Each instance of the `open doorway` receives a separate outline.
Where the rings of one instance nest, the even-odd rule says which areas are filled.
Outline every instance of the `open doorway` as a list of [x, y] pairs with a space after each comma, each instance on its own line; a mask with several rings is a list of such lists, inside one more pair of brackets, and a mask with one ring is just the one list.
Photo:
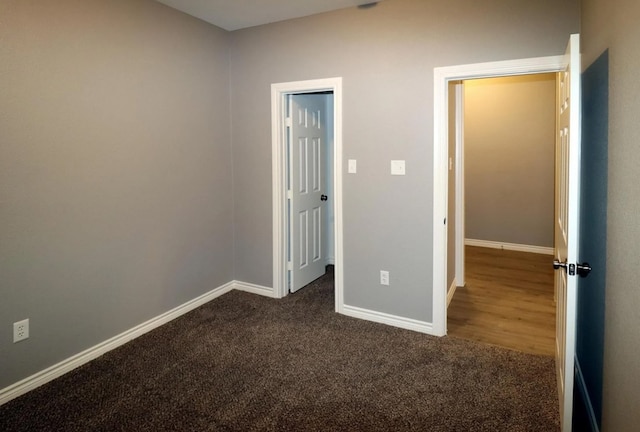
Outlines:
[[[449, 195], [449, 122], [449, 83], [472, 79], [558, 72], [566, 67], [566, 56], [552, 56], [536, 58], [434, 68], [434, 133], [433, 230], [433, 307], [432, 334], [442, 336], [447, 335], [447, 294], [449, 286], [447, 275], [448, 270], [447, 261], [448, 251], [457, 246], [448, 242], [448, 228], [451, 223], [458, 222], [458, 217], [451, 221], [448, 213]], [[450, 163], [456, 165], [461, 162], [457, 158]], [[456, 211], [461, 205], [456, 201]]]
[[328, 266], [334, 264], [333, 230], [334, 224], [333, 210], [334, 206], [333, 167], [334, 150], [333, 145], [333, 91], [289, 94], [286, 99], [286, 117], [284, 127], [286, 131], [287, 225], [287, 257], [288, 261], [287, 280], [288, 292], [293, 293], [301, 289], [325, 274]]
[[[326, 264], [334, 264], [335, 292], [335, 310], [341, 313], [344, 305], [343, 286], [342, 240], [342, 78], [325, 79], [273, 84], [271, 90], [272, 111], [273, 235], [273, 278], [274, 296], [281, 298], [298, 289], [322, 274]], [[306, 271], [313, 261], [316, 268], [307, 274], [296, 273], [296, 269]], [[328, 126], [323, 133], [318, 125]]]
[[[536, 354], [553, 355], [555, 347], [555, 306], [553, 302], [553, 271], [549, 263], [553, 254], [555, 109], [556, 101], [556, 73], [546, 73], [467, 80], [450, 83], [450, 123], [449, 157], [460, 161], [455, 167], [451, 161], [449, 180], [449, 219], [456, 212], [461, 221], [448, 227], [449, 244], [456, 244], [448, 254], [449, 307], [448, 316], [448, 334]], [[456, 202], [462, 203], [460, 209], [455, 208]]]

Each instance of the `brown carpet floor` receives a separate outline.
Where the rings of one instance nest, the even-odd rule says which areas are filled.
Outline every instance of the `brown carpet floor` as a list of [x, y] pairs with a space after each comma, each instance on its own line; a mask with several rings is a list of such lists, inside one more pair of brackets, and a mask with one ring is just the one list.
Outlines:
[[526, 354], [454, 338], [438, 338], [334, 314], [333, 275], [329, 273], [305, 289], [279, 301], [241, 292], [231, 292], [33, 391], [0, 407], [0, 431], [369, 431], [559, 431], [559, 423], [553, 358]]

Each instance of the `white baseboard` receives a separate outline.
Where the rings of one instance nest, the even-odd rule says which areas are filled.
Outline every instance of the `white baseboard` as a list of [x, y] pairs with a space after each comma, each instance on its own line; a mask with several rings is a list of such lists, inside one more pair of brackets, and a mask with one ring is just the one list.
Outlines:
[[243, 282], [239, 281], [233, 281], [232, 284], [233, 289], [254, 294], [255, 294], [272, 298], [278, 298], [273, 288]]
[[[73, 370], [130, 341], [187, 313], [220, 296], [234, 289], [273, 298], [277, 298], [273, 288], [237, 281], [231, 281], [186, 303], [126, 331], [39, 372], [16, 383], [0, 390], [0, 406]], [[340, 313], [348, 316], [433, 335], [433, 327], [431, 323], [345, 305]]]
[[591, 432], [599, 432], [599, 429], [595, 415], [593, 407], [592, 402], [586, 389], [586, 384], [580, 365], [578, 357], [576, 355], [575, 360], [575, 367], [576, 377], [575, 384], [578, 388], [579, 391], [582, 396], [584, 403], [586, 407], [588, 417], [591, 428]]
[[352, 306], [344, 305], [340, 313], [352, 317], [388, 325], [405, 329], [433, 335], [433, 328], [432, 323], [396, 316], [384, 313], [360, 308]]
[[554, 247], [545, 247], [539, 246], [518, 244], [472, 239], [465, 239], [465, 246], [473, 246], [490, 248], [525, 252], [549, 255], [554, 255]]
[[447, 305], [448, 307], [455, 293], [457, 286], [456, 280], [454, 279], [452, 283], [447, 292]]
[[1, 390], [0, 391], [0, 406], [71, 371], [124, 344], [156, 328], [169, 322], [190, 311], [232, 290], [234, 285], [232, 281], [175, 308], [92, 347]]

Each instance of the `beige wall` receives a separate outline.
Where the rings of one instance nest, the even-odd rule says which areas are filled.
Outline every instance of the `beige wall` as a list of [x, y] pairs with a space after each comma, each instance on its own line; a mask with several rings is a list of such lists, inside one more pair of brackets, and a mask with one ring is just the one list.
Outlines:
[[[0, 389], [150, 319], [233, 279], [232, 197], [228, 70], [228, 35], [221, 30], [149, 0], [67, 0], [45, 1], [1, 0], [0, 5], [0, 269]], [[29, 317], [31, 337], [22, 343], [12, 344], [11, 323]]]
[[582, 38], [583, 68], [588, 67], [605, 49], [609, 48], [609, 166], [607, 222], [607, 273], [605, 319], [605, 344], [603, 410], [603, 432], [629, 431], [636, 430], [640, 421], [640, 389], [640, 294], [637, 269], [640, 252], [640, 225], [637, 220], [640, 213], [640, 190], [637, 179], [640, 162], [640, 101], [640, 81], [637, 74], [640, 69], [640, 52], [637, 46], [640, 36], [640, 3], [634, 0], [584, 0], [582, 8]]
[[553, 248], [555, 104], [555, 74], [541, 74], [537, 75], [465, 81], [465, 126], [464, 130], [465, 150], [465, 238]]

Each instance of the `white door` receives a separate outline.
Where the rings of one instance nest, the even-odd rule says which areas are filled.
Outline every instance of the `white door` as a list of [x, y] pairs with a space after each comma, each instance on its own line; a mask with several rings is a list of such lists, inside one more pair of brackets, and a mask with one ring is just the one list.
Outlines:
[[290, 179], [289, 184], [290, 210], [289, 214], [290, 240], [290, 291], [295, 292], [324, 274], [325, 268], [323, 237], [323, 227], [326, 214], [326, 203], [324, 171], [326, 145], [323, 141], [326, 134], [325, 118], [323, 118], [325, 99], [323, 95], [292, 95], [290, 106]]
[[562, 431], [571, 431], [573, 395], [577, 292], [578, 262], [580, 175], [580, 154], [581, 150], [580, 129], [580, 71], [579, 34], [571, 35], [566, 55], [566, 66], [564, 71], [559, 72], [558, 81], [557, 133], [556, 138], [556, 175], [555, 198], [556, 202], [555, 241], [555, 285], [557, 305], [556, 346], [556, 362]]

